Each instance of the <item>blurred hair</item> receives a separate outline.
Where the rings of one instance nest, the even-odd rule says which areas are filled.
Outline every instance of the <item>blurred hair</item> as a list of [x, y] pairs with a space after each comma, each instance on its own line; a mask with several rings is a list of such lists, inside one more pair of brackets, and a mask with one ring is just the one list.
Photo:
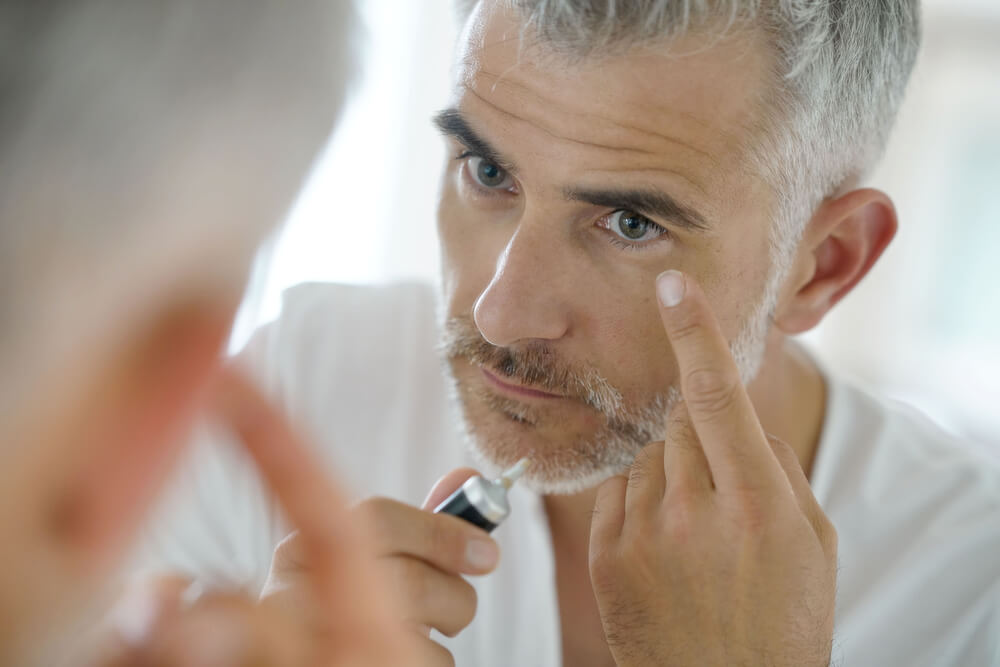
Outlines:
[[[523, 24], [554, 50], [582, 58], [670, 40], [697, 29], [720, 37], [732, 29], [750, 28], [764, 32], [776, 58], [772, 90], [762, 91], [766, 113], [754, 145], [747, 147], [750, 159], [773, 187], [777, 197], [771, 249], [777, 269], [769, 289], [772, 300], [805, 226], [818, 204], [841, 188], [865, 177], [882, 155], [916, 57], [920, 41], [919, 0], [483, 0], [504, 2], [524, 16]], [[466, 19], [480, 0], [456, 0], [460, 18]]]
[[[70, 339], [86, 317], [123, 318], [131, 305], [156, 298], [156, 291], [182, 282], [238, 290], [256, 244], [277, 220], [225, 215], [218, 205], [202, 214], [201, 202], [242, 201], [273, 178], [276, 192], [291, 192], [335, 120], [353, 68], [354, 6], [349, 0], [47, 0], [0, 0], [0, 365], [6, 370], [26, 355], [46, 356], [44, 334], [53, 333]], [[218, 146], [231, 148], [232, 171], [219, 170]], [[200, 173], [171, 173], [171, 167], [182, 164]], [[68, 330], [47, 332], [57, 322]], [[262, 144], [261, 129], [273, 129]], [[175, 208], [191, 215], [164, 214]], [[253, 154], [263, 144], [270, 153]], [[73, 311], [74, 320], [56, 316]]]

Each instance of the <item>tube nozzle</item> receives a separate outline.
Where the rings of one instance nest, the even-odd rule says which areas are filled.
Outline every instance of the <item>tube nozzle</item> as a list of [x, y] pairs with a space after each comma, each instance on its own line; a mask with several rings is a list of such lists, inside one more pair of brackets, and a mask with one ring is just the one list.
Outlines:
[[513, 485], [516, 480], [520, 478], [531, 464], [530, 458], [521, 458], [515, 465], [503, 472], [498, 481], [504, 488], [508, 489]]

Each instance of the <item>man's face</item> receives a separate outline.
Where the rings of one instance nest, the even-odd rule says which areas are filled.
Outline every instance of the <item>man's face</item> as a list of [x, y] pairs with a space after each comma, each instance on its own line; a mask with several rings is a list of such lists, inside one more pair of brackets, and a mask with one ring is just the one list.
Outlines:
[[770, 275], [769, 231], [774, 197], [769, 187], [749, 168], [746, 152], [760, 122], [760, 100], [767, 89], [767, 51], [754, 37], [745, 34], [714, 42], [692, 34], [663, 49], [649, 48], [623, 55], [568, 61], [524, 38], [516, 15], [482, 6], [470, 20], [460, 43], [455, 105], [437, 119], [450, 144], [439, 210], [448, 357], [467, 425], [477, 449], [489, 463], [508, 465], [524, 455], [534, 460], [528, 481], [543, 492], [571, 492], [588, 487], [627, 467], [643, 444], [661, 439], [665, 410], [676, 398], [677, 368], [660, 321], [653, 283], [660, 272], [676, 268], [695, 278], [707, 293], [745, 374], [760, 360], [768, 307], [761, 301]]

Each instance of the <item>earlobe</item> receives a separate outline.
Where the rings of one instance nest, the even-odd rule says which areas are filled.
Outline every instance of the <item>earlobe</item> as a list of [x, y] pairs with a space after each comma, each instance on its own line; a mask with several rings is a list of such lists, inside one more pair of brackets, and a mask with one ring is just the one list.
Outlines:
[[898, 224], [894, 206], [886, 194], [874, 189], [858, 189], [824, 202], [811, 221], [803, 240], [802, 255], [797, 263], [798, 277], [797, 283], [775, 318], [776, 325], [787, 334], [801, 333], [815, 327], [831, 309], [865, 277], [894, 237]]

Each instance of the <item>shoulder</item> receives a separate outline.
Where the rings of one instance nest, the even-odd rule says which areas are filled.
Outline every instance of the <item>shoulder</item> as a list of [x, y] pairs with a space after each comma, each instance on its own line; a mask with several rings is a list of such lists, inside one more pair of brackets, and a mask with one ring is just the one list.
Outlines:
[[[990, 449], [951, 434], [913, 407], [871, 394], [834, 377], [829, 382], [828, 413], [814, 472], [815, 494], [839, 532], [838, 624], [846, 652], [856, 658], [866, 655], [879, 664], [891, 664], [907, 655], [933, 664], [987, 664], [998, 648], [995, 632], [1000, 616], [1000, 507], [1000, 458]], [[892, 624], [873, 621], [892, 618]]]
[[282, 296], [281, 312], [278, 318], [258, 329], [237, 357], [272, 395], [294, 410], [297, 392], [321, 390], [329, 380], [336, 380], [340, 387], [353, 380], [362, 380], [365, 387], [374, 388], [386, 380], [386, 369], [405, 364], [406, 359], [428, 356], [437, 345], [436, 296], [433, 286], [417, 283], [401, 283], [375, 286], [326, 283], [305, 283], [286, 290]]
[[[431, 285], [415, 283], [400, 283], [376, 286], [323, 283], [306, 283], [286, 290], [283, 295], [281, 315], [274, 325], [273, 351], [285, 357], [292, 355], [315, 360], [315, 355], [348, 351], [353, 355], [370, 351], [386, 354], [404, 347], [399, 333], [417, 334], [416, 344], [435, 334], [436, 297]], [[392, 340], [395, 345], [378, 347]]]
[[911, 406], [872, 394], [829, 374], [827, 414], [813, 476], [815, 494], [838, 530], [840, 570], [838, 581], [838, 631], [844, 651], [855, 662], [869, 664], [990, 664], [999, 649], [995, 635], [1000, 617], [1000, 489], [1000, 457], [988, 448], [951, 434]]
[[869, 392], [834, 376], [827, 376], [828, 398], [826, 419], [817, 460], [817, 482], [827, 487], [817, 491], [837, 500], [839, 491], [857, 498], [856, 492], [863, 489], [890, 504], [902, 502], [940, 507], [967, 504], [997, 509], [996, 520], [1000, 528], [1000, 450], [950, 433], [914, 407]]

